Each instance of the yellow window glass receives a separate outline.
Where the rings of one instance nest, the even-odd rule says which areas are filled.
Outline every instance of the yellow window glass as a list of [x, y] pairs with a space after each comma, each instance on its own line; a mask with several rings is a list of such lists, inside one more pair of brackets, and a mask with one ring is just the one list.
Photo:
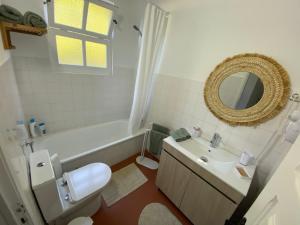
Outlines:
[[80, 29], [82, 29], [83, 14], [84, 6], [84, 0], [54, 0], [54, 21], [55, 23]]
[[87, 66], [102, 68], [107, 68], [107, 47], [105, 44], [92, 42], [86, 42], [86, 62]]
[[113, 14], [111, 10], [101, 6], [93, 3], [89, 3], [88, 10], [87, 21], [86, 26], [86, 30], [89, 31], [104, 35], [108, 35], [110, 28], [112, 18], [112, 14]]
[[83, 57], [82, 40], [63, 36], [56, 35], [56, 40], [57, 52], [59, 64], [76, 65], [83, 66]]

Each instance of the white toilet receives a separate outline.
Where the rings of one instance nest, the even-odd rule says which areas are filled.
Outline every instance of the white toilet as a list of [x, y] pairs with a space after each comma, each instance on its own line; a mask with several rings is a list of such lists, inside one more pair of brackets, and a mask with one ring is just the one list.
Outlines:
[[[59, 169], [60, 163], [56, 162], [52, 164], [48, 150], [42, 150], [32, 153], [30, 157], [31, 185], [42, 213], [47, 223], [52, 224], [86, 225], [91, 225], [93, 222], [90, 217], [92, 215], [97, 212], [101, 205], [101, 199], [100, 194], [103, 189], [110, 181], [112, 173], [110, 168], [108, 165], [101, 163], [92, 163], [72, 171], [64, 173], [62, 177], [59, 177], [57, 171], [62, 170]], [[55, 164], [55, 171], [54, 173], [53, 164]]]

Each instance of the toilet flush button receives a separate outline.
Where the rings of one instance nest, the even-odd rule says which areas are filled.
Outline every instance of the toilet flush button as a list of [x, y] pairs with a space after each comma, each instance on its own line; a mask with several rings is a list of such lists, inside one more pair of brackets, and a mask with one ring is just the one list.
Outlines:
[[42, 167], [46, 165], [46, 163], [44, 162], [39, 162], [39, 164], [38, 162], [36, 166], [38, 167]]

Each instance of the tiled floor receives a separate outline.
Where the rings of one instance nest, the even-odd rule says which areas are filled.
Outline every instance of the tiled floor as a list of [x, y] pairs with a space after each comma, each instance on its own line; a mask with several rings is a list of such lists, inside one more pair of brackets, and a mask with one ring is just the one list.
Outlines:
[[[143, 185], [135, 191], [131, 193], [113, 205], [109, 209], [106, 205], [104, 201], [102, 201], [102, 206], [100, 210], [92, 217], [94, 221], [94, 225], [137, 225], [138, 223], [139, 216], [145, 206], [153, 202], [158, 202], [163, 204], [181, 221], [183, 225], [189, 225], [191, 224], [188, 220], [170, 201], [162, 192], [158, 190], [155, 184], [155, 180], [157, 171], [151, 170], [139, 165], [137, 165], [148, 179], [148, 181]], [[112, 167], [112, 170], [115, 171], [124, 167], [135, 161], [136, 156], [134, 156]]]

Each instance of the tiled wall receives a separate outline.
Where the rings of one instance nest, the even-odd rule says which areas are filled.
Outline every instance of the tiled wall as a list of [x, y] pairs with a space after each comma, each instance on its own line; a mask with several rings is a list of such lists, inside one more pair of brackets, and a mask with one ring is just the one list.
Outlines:
[[[165, 75], [159, 75], [155, 88], [151, 110], [149, 116], [149, 122], [155, 122], [160, 123], [174, 129], [181, 127], [185, 127], [190, 129], [194, 126], [200, 126], [204, 132], [204, 136], [208, 139], [211, 139], [213, 133], [218, 132], [222, 137], [223, 143], [227, 146], [229, 150], [238, 155], [245, 150], [250, 151], [256, 156], [263, 151], [267, 145], [274, 132], [281, 122], [282, 118], [286, 118], [286, 110], [272, 120], [256, 127], [232, 127], [224, 123], [213, 116], [206, 106], [203, 96], [204, 83], [203, 82], [186, 79]], [[275, 161], [280, 160], [280, 149], [274, 147], [274, 151], [269, 154], [263, 166], [261, 167], [260, 176], [263, 180], [268, 175]]]
[[[25, 157], [21, 148], [14, 138], [16, 134], [14, 130], [17, 120], [23, 119], [23, 112], [21, 106], [19, 94], [12, 63], [9, 53], [8, 58], [0, 67], [0, 147], [1, 155], [0, 153], [1, 166], [7, 166], [11, 173], [14, 184], [17, 188], [20, 197], [28, 212], [29, 213], [34, 224], [42, 224], [42, 219], [37, 208], [34, 197], [31, 190], [27, 164]], [[5, 170], [1, 170], [1, 177], [0, 188], [5, 199], [10, 202], [10, 206], [15, 207], [16, 202], [14, 202], [16, 193], [12, 188], [13, 186], [8, 182], [2, 182], [6, 179], [11, 182], [11, 178]], [[6, 164], [3, 164], [2, 155], [5, 160]], [[27, 216], [30, 224], [32, 224], [28, 216]]]
[[7, 135], [7, 130], [15, 129], [16, 121], [22, 119], [23, 119], [23, 115], [17, 86], [12, 63], [10, 58], [0, 66], [0, 133]]
[[39, 120], [45, 121], [49, 132], [54, 132], [62, 130], [85, 126], [103, 122], [121, 119], [128, 119], [131, 108], [135, 77], [135, 70], [127, 68], [115, 68], [114, 75], [110, 76], [104, 76], [84, 74], [68, 74], [55, 72], [48, 58], [34, 58], [15, 56], [13, 58], [15, 72], [25, 116], [26, 119], [33, 115]]

